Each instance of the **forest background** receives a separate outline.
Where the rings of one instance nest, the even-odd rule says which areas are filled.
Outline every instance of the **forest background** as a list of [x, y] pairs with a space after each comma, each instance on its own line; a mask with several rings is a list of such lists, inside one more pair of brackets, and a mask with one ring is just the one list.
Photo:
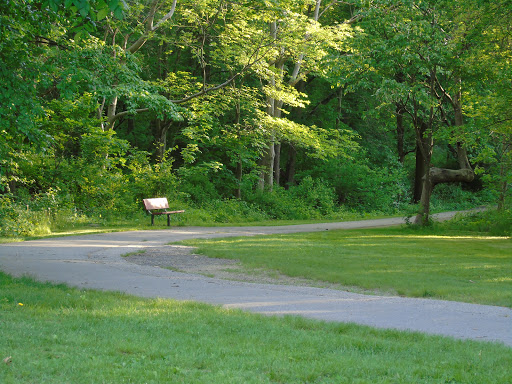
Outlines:
[[50, 232], [57, 226], [143, 219], [142, 198], [167, 197], [174, 209], [186, 209], [184, 223], [247, 222], [273, 219], [310, 220], [342, 220], [352, 214], [416, 214], [416, 224], [428, 225], [430, 209], [456, 209], [488, 204], [498, 206], [500, 220], [511, 221], [510, 208], [512, 172], [512, 1], [452, 0], [355, 1], [317, 0], [147, 0], [4, 0], [0, 5], [0, 236], [24, 236]]

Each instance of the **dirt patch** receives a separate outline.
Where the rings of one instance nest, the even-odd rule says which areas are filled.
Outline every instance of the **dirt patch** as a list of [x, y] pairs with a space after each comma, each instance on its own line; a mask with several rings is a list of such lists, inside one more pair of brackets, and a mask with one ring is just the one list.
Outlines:
[[241, 262], [237, 260], [211, 258], [193, 253], [194, 247], [175, 245], [145, 248], [143, 251], [125, 256], [125, 260], [139, 265], [160, 267], [180, 272], [202, 275], [215, 278], [247, 282], [304, 286], [308, 286], [339, 289], [346, 289], [346, 287], [328, 283], [317, 282], [302, 278], [295, 278], [287, 276], [271, 271], [260, 269], [253, 269], [249, 270], [242, 266]]

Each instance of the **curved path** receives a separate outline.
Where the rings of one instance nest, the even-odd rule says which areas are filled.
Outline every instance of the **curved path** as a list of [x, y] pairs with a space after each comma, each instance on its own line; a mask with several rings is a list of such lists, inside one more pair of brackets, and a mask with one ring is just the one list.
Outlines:
[[[460, 338], [487, 341], [498, 341], [512, 347], [512, 309], [437, 300], [379, 296], [373, 296], [328, 289], [247, 283], [223, 280], [176, 272], [161, 268], [137, 265], [124, 260], [121, 255], [143, 248], [161, 246], [171, 242], [187, 239], [317, 231], [397, 225], [402, 223], [404, 219], [394, 218], [368, 221], [269, 227], [227, 227], [207, 228], [191, 227], [65, 237], [6, 244], [0, 246], [0, 269], [14, 276], [29, 275], [38, 280], [63, 283], [78, 287], [120, 291], [144, 297], [158, 297], [182, 300], [192, 300], [271, 315], [298, 315], [328, 321], [352, 322], [382, 328], [417, 331]], [[443, 219], [452, 215], [448, 213], [437, 217]]]

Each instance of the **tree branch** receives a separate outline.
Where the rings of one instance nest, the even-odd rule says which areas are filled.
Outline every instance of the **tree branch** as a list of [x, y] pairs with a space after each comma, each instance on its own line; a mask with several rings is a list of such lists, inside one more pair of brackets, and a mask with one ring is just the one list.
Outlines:
[[156, 25], [153, 25], [156, 12], [159, 0], [154, 0], [151, 5], [148, 17], [146, 23], [146, 27], [144, 32], [135, 43], [134, 43], [126, 50], [131, 53], [134, 53], [140, 49], [145, 43], [148, 39], [151, 33], [158, 29], [162, 24], [171, 19], [174, 13], [176, 8], [177, 0], [174, 0], [171, 7], [171, 10], [156, 23]]
[[[129, 115], [133, 113], [133, 111], [124, 111], [116, 114], [109, 118], [107, 122], [111, 126], [118, 120], [123, 117]], [[151, 109], [147, 108], [139, 108], [141, 109], [136, 109], [135, 112], [138, 113], [148, 112]]]
[[235, 79], [243, 74], [254, 65], [263, 57], [265, 56], [267, 52], [265, 52], [258, 56], [258, 54], [263, 47], [268, 47], [270, 51], [272, 47], [272, 42], [267, 45], [261, 43], [253, 52], [249, 58], [247, 63], [241, 70], [224, 82], [216, 86], [208, 88], [202, 90], [196, 93], [178, 100], [172, 100], [170, 101], [176, 104], [181, 104], [186, 102], [194, 98], [204, 95], [213, 91], [221, 89], [232, 83]]
[[50, 46], [56, 46], [61, 49], [65, 50], [69, 50], [70, 49], [69, 47], [59, 43], [46, 37], [40, 36], [34, 36], [35, 40], [33, 42], [36, 44], [44, 44]]
[[157, 29], [164, 23], [168, 20], [171, 19], [174, 13], [176, 8], [177, 0], [174, 0], [170, 11], [159, 21], [157, 23], [154, 27], [151, 28], [151, 32], [155, 31]]

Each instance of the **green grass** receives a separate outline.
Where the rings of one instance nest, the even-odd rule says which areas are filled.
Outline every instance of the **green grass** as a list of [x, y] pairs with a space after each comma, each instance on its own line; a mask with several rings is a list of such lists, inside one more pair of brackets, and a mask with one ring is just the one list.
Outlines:
[[291, 317], [281, 318], [250, 314], [201, 304], [158, 299], [145, 299], [114, 293], [73, 289], [60, 285], [37, 283], [27, 278], [15, 279], [0, 273], [0, 299], [1, 321], [0, 344], [0, 383], [292, 383], [512, 383], [512, 349], [499, 344], [455, 340], [448, 338], [404, 332], [378, 330], [357, 325], [325, 323]]
[[138, 255], [145, 254], [146, 252], [146, 250], [144, 249], [143, 249], [135, 251], [126, 253], [121, 255], [121, 257], [128, 257]]
[[333, 283], [348, 287], [356, 287], [366, 290], [389, 293], [413, 297], [430, 297], [458, 301], [512, 307], [512, 240], [507, 237], [493, 237], [458, 231], [415, 230], [395, 227], [382, 229], [350, 230], [253, 237], [249, 238], [231, 238], [208, 240], [188, 240], [185, 244], [199, 247], [198, 252], [212, 257], [234, 259], [239, 259], [247, 269], [263, 268], [293, 277], [304, 277], [312, 280]]
[[[229, 222], [225, 223], [213, 222], [201, 222], [192, 218], [179, 222], [176, 221], [172, 222], [170, 227], [167, 226], [165, 218], [159, 217], [155, 220], [155, 225], [151, 227], [149, 216], [142, 220], [128, 220], [106, 221], [102, 223], [85, 223], [77, 225], [54, 228], [48, 232], [30, 236], [10, 237], [0, 236], [0, 244], [46, 238], [68, 236], [88, 235], [92, 234], [146, 230], [155, 230], [172, 229], [176, 227], [190, 226], [213, 227], [229, 227], [252, 226], [280, 226], [289, 225], [312, 224], [331, 222], [339, 222], [339, 220], [271, 220], [243, 222]], [[363, 215], [350, 217], [350, 220], [366, 220], [385, 218], [390, 216], [376, 215]]]

